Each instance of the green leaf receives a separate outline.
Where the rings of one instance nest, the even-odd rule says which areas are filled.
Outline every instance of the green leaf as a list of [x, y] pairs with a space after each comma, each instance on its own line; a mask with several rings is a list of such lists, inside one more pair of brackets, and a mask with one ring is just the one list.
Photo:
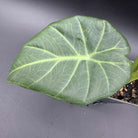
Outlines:
[[112, 95], [130, 80], [131, 74], [131, 61], [124, 56], [130, 52], [130, 48], [126, 39], [107, 21], [91, 17], [81, 16], [74, 16], [53, 23], [49, 25], [24, 45], [20, 53], [14, 62], [9, 73], [8, 82], [19, 85], [26, 88], [31, 89], [42, 92], [54, 98], [76, 104], [85, 105], [91, 103], [95, 101]]
[[138, 56], [133, 64], [132, 75], [130, 81], [130, 82], [138, 79]]

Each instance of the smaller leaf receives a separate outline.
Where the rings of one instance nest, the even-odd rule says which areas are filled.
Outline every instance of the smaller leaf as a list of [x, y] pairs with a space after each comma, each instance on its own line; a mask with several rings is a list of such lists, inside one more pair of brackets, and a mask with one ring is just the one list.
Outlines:
[[138, 69], [138, 56], [133, 64], [133, 70], [131, 71], [136, 72]]
[[138, 56], [133, 64], [132, 76], [131, 77], [130, 82], [138, 79]]

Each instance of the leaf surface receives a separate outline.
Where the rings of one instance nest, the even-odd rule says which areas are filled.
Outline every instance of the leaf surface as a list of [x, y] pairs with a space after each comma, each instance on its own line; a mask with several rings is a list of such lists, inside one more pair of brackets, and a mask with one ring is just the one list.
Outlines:
[[130, 52], [130, 48], [126, 39], [107, 21], [91, 17], [81, 16], [74, 16], [53, 23], [49, 25], [24, 45], [20, 53], [14, 62], [12, 66], [9, 74], [8, 81], [26, 88], [35, 90], [46, 94], [54, 98], [76, 104], [85, 105], [91, 103], [95, 101], [112, 95], [130, 80], [131, 72], [131, 62], [124, 56]]

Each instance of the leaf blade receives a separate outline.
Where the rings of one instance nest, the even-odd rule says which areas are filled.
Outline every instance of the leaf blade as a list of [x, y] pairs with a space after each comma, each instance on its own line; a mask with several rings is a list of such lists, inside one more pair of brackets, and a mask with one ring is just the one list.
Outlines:
[[[125, 56], [130, 50], [128, 43], [121, 34], [112, 27], [111, 24], [104, 20], [94, 18], [90, 17], [80, 16], [74, 16], [51, 24], [25, 44], [21, 52], [17, 58], [14, 62], [9, 74], [8, 78], [9, 82], [17, 84], [23, 87], [39, 91], [44, 93], [54, 98], [73, 103], [78, 104], [85, 105], [95, 101], [101, 98], [104, 98], [110, 96], [114, 93], [126, 83], [127, 83], [130, 78], [131, 70], [131, 63]], [[112, 78], [118, 79], [118, 82]], [[125, 74], [128, 73], [128, 76]]]

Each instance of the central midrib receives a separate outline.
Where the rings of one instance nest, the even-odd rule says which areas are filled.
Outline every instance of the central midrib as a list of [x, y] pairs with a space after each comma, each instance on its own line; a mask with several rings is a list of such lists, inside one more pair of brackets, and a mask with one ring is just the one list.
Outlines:
[[[90, 60], [93, 59], [89, 56], [84, 55], [86, 56], [81, 55], [83, 56], [79, 55], [81, 56], [57, 56], [59, 57], [49, 59], [50, 60]], [[47, 60], [48, 60], [48, 59], [47, 59]]]
[[28, 66], [40, 63], [54, 61], [59, 61], [74, 60], [80, 60], [80, 61], [84, 60], [88, 60], [91, 61], [89, 60], [96, 62], [98, 61], [93, 59], [89, 56], [68, 56], [62, 57], [64, 56], [58, 56], [58, 57], [43, 59], [39, 60], [30, 62], [20, 66], [11, 71], [10, 74], [11, 74], [16, 71], [27, 66]]
[[[101, 61], [94, 59], [90, 56], [88, 55], [89, 56], [84, 55], [86, 56], [81, 55], [79, 56], [68, 56], [62, 57], [64, 56], [59, 56], [52, 58], [43, 59], [35, 61], [30, 62], [17, 67], [18, 68], [13, 69], [10, 73], [11, 74], [16, 71], [25, 67], [30, 66], [36, 64], [47, 62], [54, 61], [69, 61], [70, 59], [70, 61], [74, 60], [78, 61], [76, 60], [80, 61], [84, 61], [82, 60], [89, 61], [90, 61], [98, 63], [106, 63], [106, 61]], [[112, 62], [108, 61], [108, 63], [112, 63], [113, 64]]]

